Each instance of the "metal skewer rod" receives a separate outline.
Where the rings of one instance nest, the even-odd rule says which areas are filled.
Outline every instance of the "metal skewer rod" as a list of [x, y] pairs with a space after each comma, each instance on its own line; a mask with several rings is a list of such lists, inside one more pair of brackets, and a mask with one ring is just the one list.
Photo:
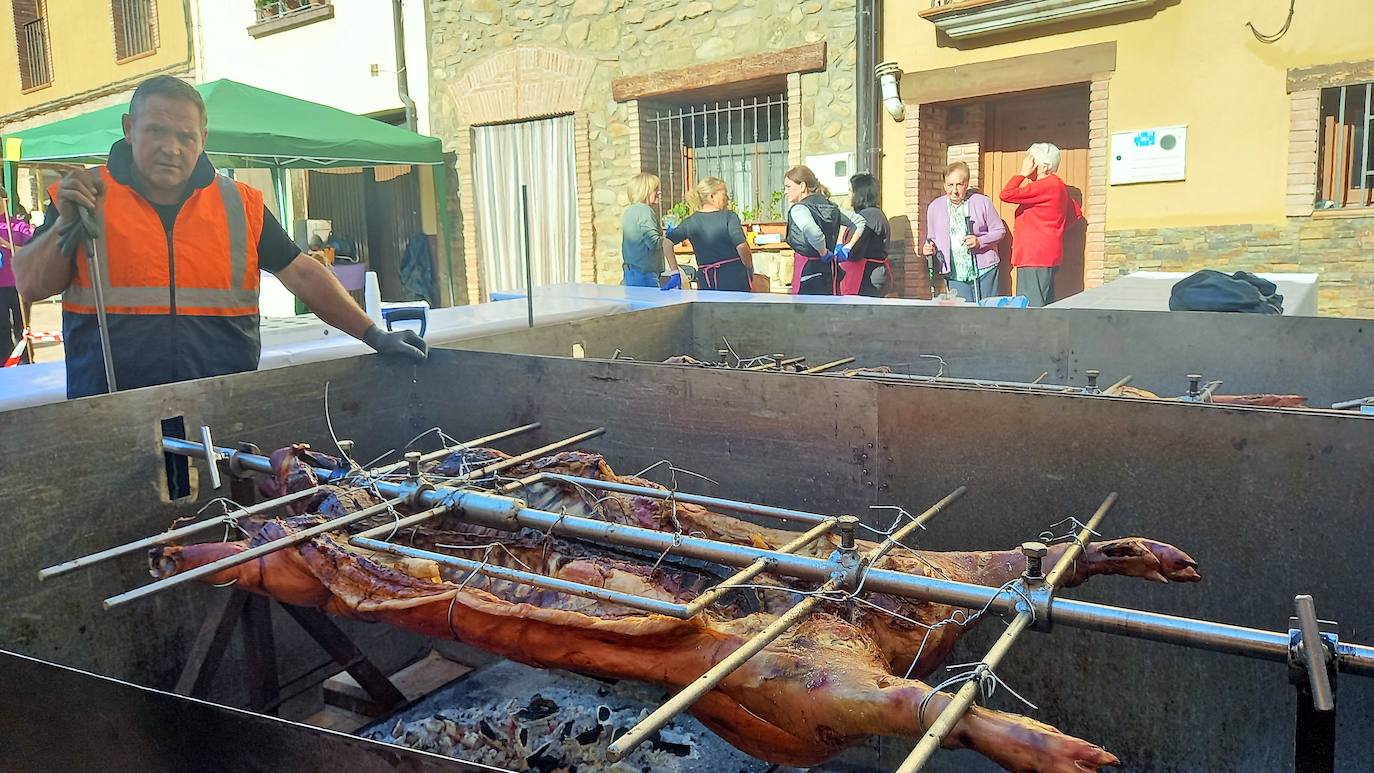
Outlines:
[[[555, 534], [680, 555], [742, 568], [761, 558], [775, 558], [775, 573], [803, 579], [827, 579], [839, 566], [831, 561], [686, 536], [521, 507], [518, 500], [489, 493], [441, 489], [416, 496], [419, 506], [437, 506], [451, 500], [469, 523], [507, 530], [528, 527]], [[1269, 631], [1058, 597], [1049, 603], [1055, 624], [1287, 664], [1290, 640], [1287, 632]], [[1016, 615], [1016, 600], [990, 587], [872, 567], [864, 573], [864, 591], [976, 609], [987, 607], [993, 614]], [[1337, 664], [1340, 671], [1374, 678], [1374, 646], [1340, 642], [1337, 646]], [[200, 443], [164, 438], [165, 450], [185, 456], [198, 456], [204, 452]], [[374, 485], [384, 495], [411, 496], [416, 484], [380, 481]], [[239, 454], [241, 468], [271, 473], [270, 461], [261, 455]], [[455, 492], [463, 494], [461, 500], [453, 500]]]
[[[437, 563], [509, 581], [618, 604], [681, 619], [691, 618], [734, 586], [746, 582], [769, 565], [769, 559], [761, 559], [721, 584], [710, 589], [689, 604], [681, 604], [564, 580], [533, 572], [522, 571], [374, 539], [379, 534], [389, 531], [398, 531], [432, 517], [435, 513], [427, 511], [404, 519], [394, 524], [385, 524], [355, 535], [350, 540], [351, 544], [363, 548], [433, 561]], [[830, 523], [820, 524], [778, 550], [791, 553], [810, 543], [830, 530], [839, 520], [833, 518]], [[461, 499], [454, 506], [461, 507]]]
[[[748, 582], [771, 566], [771, 559], [761, 558], [720, 583], [704, 592], [687, 605], [687, 617], [693, 617], [735, 587]], [[817, 525], [794, 540], [778, 548], [778, 552], [792, 554], [832, 531], [838, 523], [838, 519], [833, 518], [825, 522]]]
[[236, 521], [240, 518], [257, 514], [313, 495], [320, 487], [316, 486], [262, 502], [219, 516], [213, 517], [72, 560], [40, 570], [38, 574], [40, 581], [58, 576], [114, 558], [170, 542], [221, 526], [229, 520]]
[[[427, 462], [447, 456], [453, 453], [500, 440], [519, 434], [539, 429], [543, 426], [540, 422], [535, 422], [502, 431], [423, 454], [420, 461]], [[404, 460], [381, 467], [375, 468], [368, 471], [370, 475], [384, 475], [393, 472], [406, 466], [407, 462]]]
[[[221, 526], [229, 520], [236, 522], [242, 518], [266, 512], [272, 509], [310, 496], [322, 489], [322, 484], [234, 510], [219, 516], [213, 517], [114, 547], [40, 570], [38, 576], [41, 581], [103, 562], [124, 555], [171, 542]], [[540, 428], [541, 424], [536, 422], [478, 438], [422, 456], [422, 461], [429, 461], [462, 449], [502, 439]], [[371, 474], [380, 475], [405, 466], [403, 462], [372, 470]], [[225, 449], [215, 448], [215, 453], [224, 456]], [[164, 442], [164, 450], [175, 453], [179, 452], [167, 447]], [[201, 444], [202, 453], [206, 446]]]
[[985, 657], [975, 668], [973, 676], [966, 681], [928, 728], [921, 740], [898, 769], [896, 773], [914, 773], [921, 770], [939, 748], [943, 741], [967, 712], [980, 688], [980, 680], [987, 674], [995, 670], [1018, 637], [1030, 625], [1033, 614], [1028, 610], [1019, 613], [990, 649]]
[[[608, 747], [608, 756], [613, 761], [618, 761], [674, 717], [688, 708], [756, 654], [807, 615], [823, 600], [823, 596], [839, 587], [844, 581], [843, 575], [837, 572], [813, 594], [791, 609], [763, 631], [753, 637], [738, 650], [718, 663]], [[875, 563], [903, 538], [942, 511], [966, 492], [967, 488], [961, 486], [906, 525], [860, 559], [859, 566], [869, 566]], [[853, 549], [851, 519], [850, 532], [843, 547]]]
[[864, 566], [870, 566], [874, 564], [894, 548], [900, 545], [902, 540], [919, 528], [923, 528], [924, 524], [942, 512], [951, 504], [965, 494], [968, 490], [966, 486], [960, 486], [914, 519], [889, 535], [885, 539], [864, 561]]
[[1223, 382], [1220, 380], [1213, 380], [1206, 384], [1199, 394], [1198, 399], [1201, 402], [1212, 402], [1212, 398], [1217, 388], [1221, 386]]
[[754, 371], [761, 371], [785, 367], [798, 364], [805, 362], [806, 357], [794, 357], [792, 358], [787, 358], [777, 362], [751, 366], [745, 370]]
[[476, 480], [537, 458], [543, 455], [604, 435], [607, 428], [601, 427], [574, 435], [532, 450], [485, 466], [479, 469], [465, 474], [436, 481], [434, 485], [443, 486]]
[[825, 582], [815, 592], [780, 616], [771, 624], [684, 688], [629, 731], [607, 747], [607, 756], [612, 761], [618, 761], [683, 711], [689, 708], [706, 693], [713, 689], [730, 674], [812, 612], [823, 600], [822, 595], [835, 590], [842, 584], [842, 578], [836, 577]]
[[842, 359], [808, 368], [802, 370], [800, 373], [805, 374], [814, 374], [819, 373], [856, 361], [857, 357], [848, 357]]
[[[919, 743], [898, 769], [897, 773], [914, 773], [924, 767], [959, 721], [964, 717], [980, 690], [982, 680], [993, 673], [1020, 635], [1034, 622], [1035, 612], [1031, 607], [1021, 609], [1008, 627], [999, 637], [982, 661], [975, 666], [973, 674], [963, 685], [927, 729]], [[1087, 541], [1118, 498], [1117, 492], [1111, 492], [1068, 546], [1044, 581], [1052, 591], [1072, 568]]]
[[[504, 580], [613, 603], [681, 619], [690, 619], [736, 585], [746, 582], [768, 567], [769, 559], [760, 559], [745, 569], [699, 596], [689, 604], [682, 604], [560, 579], [537, 573], [518, 570], [457, 557], [451, 555], [374, 539], [378, 534], [410, 527], [432, 517], [433, 513], [427, 512], [405, 518], [394, 524], [385, 524], [355, 535], [349, 541], [357, 547], [409, 557], [422, 559]], [[781, 548], [779, 552], [791, 553], [810, 543], [830, 530], [839, 521], [834, 519], [829, 523], [821, 524]]]
[[104, 606], [108, 609], [139, 599], [174, 586], [252, 561], [269, 554], [301, 543], [321, 534], [342, 528], [375, 515], [404, 502], [406, 497], [397, 497], [348, 515], [336, 518], [292, 534], [284, 538], [265, 543], [238, 553], [156, 581], [127, 592], [105, 599]]
[[1340, 410], [1354, 408], [1358, 408], [1367, 404], [1374, 404], [1374, 395], [1362, 398], [1337, 402], [1332, 404], [1330, 408]]
[[[350, 542], [362, 546], [359, 540], [372, 540], [380, 535], [398, 533], [402, 530], [419, 524], [442, 514], [446, 510], [436, 507], [401, 519], [362, 531], [350, 537]], [[461, 506], [462, 493], [457, 493], [450, 498], [452, 508], [457, 508]], [[433, 558], [432, 554], [412, 557]], [[383, 544], [389, 545], [392, 543], [384, 542]]]
[[564, 482], [595, 490], [611, 491], [704, 506], [717, 509], [814, 524], [830, 521], [830, 516], [787, 508], [775, 507], [715, 497], [677, 492], [656, 488], [554, 473], [539, 473], [504, 485], [498, 491], [509, 493], [533, 484], [549, 481]]
[[1034, 382], [1023, 382], [986, 379], [975, 379], [913, 374], [881, 373], [860, 369], [854, 372], [855, 376], [877, 380], [890, 380], [912, 381], [924, 383], [973, 386], [977, 387], [1015, 389], [1035, 391], [1079, 393], [1085, 391], [1082, 387]]
[[1097, 527], [1115, 504], [1119, 497], [1118, 492], [1110, 492], [1085, 525], [1081, 528], [1046, 578], [1045, 583], [1053, 590], [1058, 589], [1089, 541], [1090, 541]]
[[410, 557], [430, 560], [436, 563], [495, 578], [625, 606], [682, 619], [690, 618], [685, 605], [565, 580], [538, 573], [519, 570], [369, 538], [360, 534], [353, 537], [350, 542], [358, 547]]
[[1110, 396], [1114, 394], [1131, 382], [1134, 376], [1127, 375], [1102, 391], [1102, 394]]

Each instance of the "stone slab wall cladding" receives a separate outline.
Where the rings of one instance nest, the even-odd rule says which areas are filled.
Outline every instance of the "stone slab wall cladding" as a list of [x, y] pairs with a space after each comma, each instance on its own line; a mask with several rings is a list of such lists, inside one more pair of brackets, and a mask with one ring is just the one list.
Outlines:
[[[468, 302], [478, 302], [484, 293], [479, 276], [469, 153], [471, 126], [565, 114], [569, 110], [522, 106], [521, 92], [538, 89], [546, 79], [554, 89], [585, 88], [582, 94], [553, 94], [547, 101], [570, 108], [577, 118], [578, 142], [579, 212], [582, 218], [580, 275], [583, 281], [621, 282], [620, 219], [627, 203], [627, 179], [654, 164], [642, 151], [640, 104], [613, 100], [613, 80], [824, 42], [827, 60], [825, 71], [791, 76], [792, 117], [789, 123], [792, 163], [809, 154], [852, 151], [855, 143], [854, 111], [855, 51], [854, 0], [450, 0], [432, 0], [428, 5], [432, 130], [457, 157], [458, 196], [453, 221], [462, 224], [461, 246]], [[467, 77], [493, 57], [515, 51], [518, 75], [475, 102], [466, 92], [478, 79]], [[588, 65], [589, 79], [568, 78], [566, 72]], [[553, 64], [543, 70], [535, 60]]]
[[1240, 225], [1107, 231], [1106, 238], [1106, 277], [1108, 281], [1137, 270], [1160, 271], [1192, 271], [1208, 268], [1229, 273], [1233, 271], [1318, 273], [1319, 314], [1374, 318], [1374, 282], [1369, 255], [1374, 254], [1374, 217], [1316, 217], [1290, 217], [1285, 224]]

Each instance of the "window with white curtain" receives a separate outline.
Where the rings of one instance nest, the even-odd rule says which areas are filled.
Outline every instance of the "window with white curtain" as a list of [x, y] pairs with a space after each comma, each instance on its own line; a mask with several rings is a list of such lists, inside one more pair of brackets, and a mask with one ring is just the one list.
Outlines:
[[522, 221], [522, 187], [527, 191], [529, 214], [529, 261], [534, 286], [576, 281], [577, 276], [579, 239], [573, 116], [568, 116], [473, 128], [474, 203], [481, 257], [481, 282], [485, 294], [525, 288], [526, 249]]

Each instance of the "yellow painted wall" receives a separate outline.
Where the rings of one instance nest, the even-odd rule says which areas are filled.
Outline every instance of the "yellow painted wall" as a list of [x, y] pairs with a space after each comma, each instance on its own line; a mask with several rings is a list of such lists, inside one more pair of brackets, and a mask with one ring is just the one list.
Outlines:
[[[1326, 0], [1299, 3], [1289, 31], [1277, 44], [1261, 44], [1245, 25], [1247, 21], [1268, 34], [1281, 28], [1289, 6], [1284, 0], [1164, 0], [1155, 16], [1116, 23], [1110, 15], [1096, 20], [1099, 25], [1079, 30], [1056, 26], [1038, 28], [1029, 39], [956, 49], [937, 45], [934, 25], [916, 14], [930, 5], [928, 0], [887, 0], [884, 12], [883, 52], [908, 72], [950, 67], [1112, 41], [1117, 43], [1116, 69], [1109, 84], [1108, 131], [1115, 132], [1175, 124], [1188, 125], [1187, 180], [1108, 187], [1107, 229], [1283, 222], [1289, 120], [1286, 69], [1374, 58], [1374, 0]], [[904, 127], [883, 114], [883, 196], [890, 213], [903, 210]], [[907, 103], [920, 102], [920, 94], [902, 93]]]
[[0, 117], [42, 106], [172, 66], [189, 63], [185, 0], [157, 0], [158, 43], [154, 53], [116, 64], [110, 0], [48, 0], [47, 4], [52, 70], [52, 85], [21, 94], [14, 20], [10, 3], [0, 4]]

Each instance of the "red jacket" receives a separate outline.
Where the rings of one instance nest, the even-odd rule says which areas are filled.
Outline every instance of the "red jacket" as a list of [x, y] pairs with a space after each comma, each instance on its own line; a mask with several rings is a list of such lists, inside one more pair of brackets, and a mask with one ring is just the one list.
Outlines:
[[1054, 267], [1061, 264], [1063, 257], [1063, 239], [1066, 226], [1082, 217], [1081, 207], [1069, 194], [1066, 184], [1056, 175], [1051, 174], [1022, 186], [1024, 175], [1015, 175], [1006, 183], [1000, 195], [1003, 202], [1018, 204], [1014, 218], [1012, 261], [1013, 267]]

